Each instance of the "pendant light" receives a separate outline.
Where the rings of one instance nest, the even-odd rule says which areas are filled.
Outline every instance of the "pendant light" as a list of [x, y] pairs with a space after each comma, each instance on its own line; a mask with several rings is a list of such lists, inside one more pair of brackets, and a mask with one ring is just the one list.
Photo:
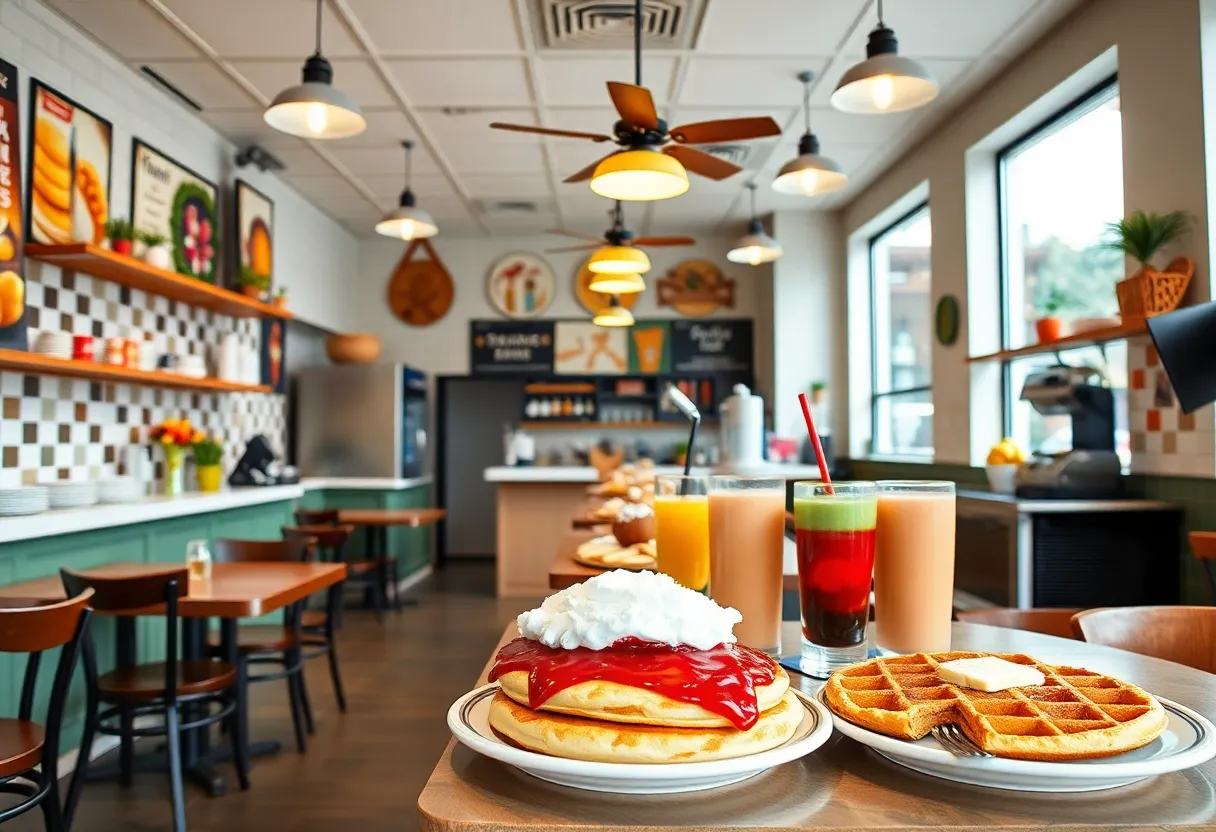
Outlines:
[[756, 215], [755, 200], [756, 185], [754, 181], [747, 185], [750, 192], [751, 216], [748, 233], [737, 240], [734, 246], [726, 255], [728, 261], [736, 263], [755, 265], [774, 261], [782, 256], [783, 250], [777, 241], [767, 234], [762, 223]]
[[799, 155], [782, 167], [772, 185], [774, 190], [782, 194], [813, 196], [827, 193], [841, 189], [847, 184], [848, 179], [836, 162], [825, 156], [820, 155], [819, 139], [810, 130], [810, 84], [814, 77], [814, 72], [805, 71], [798, 74], [798, 78], [804, 86], [804, 105], [805, 133], [800, 139], [798, 147]]
[[619, 296], [612, 294], [607, 308], [596, 314], [592, 320], [595, 325], [603, 327], [625, 327], [632, 326], [635, 321], [631, 311], [620, 304]]
[[885, 26], [883, 19], [883, 0], [878, 0], [878, 25], [869, 35], [866, 51], [867, 59], [851, 67], [842, 77], [830, 98], [831, 105], [844, 113], [879, 114], [905, 111], [925, 105], [937, 97], [939, 90], [938, 85], [925, 67], [918, 62], [897, 54], [898, 43], [893, 30]]
[[412, 140], [404, 140], [402, 144], [406, 151], [406, 186], [401, 194], [398, 207], [387, 214], [376, 224], [375, 231], [382, 235], [408, 241], [414, 239], [430, 237], [438, 233], [437, 226], [429, 213], [415, 206], [415, 198], [410, 187], [412, 177], [411, 152], [415, 144]]
[[332, 85], [333, 71], [331, 64], [321, 53], [322, 0], [317, 1], [316, 50], [304, 63], [301, 84], [286, 89], [278, 94], [264, 114], [264, 119], [271, 127], [282, 132], [309, 139], [336, 139], [352, 137], [363, 132], [367, 123], [356, 102]]
[[618, 275], [639, 275], [649, 270], [651, 265], [648, 257], [645, 252], [640, 249], [631, 246], [617, 245], [610, 245], [599, 248], [592, 254], [587, 263], [587, 268], [592, 272], [597, 274]]
[[596, 167], [590, 183], [591, 190], [598, 195], [611, 199], [633, 201], [652, 201], [672, 198], [683, 194], [689, 189], [688, 175], [679, 161], [651, 147], [617, 152], [603, 159]]
[[636, 273], [628, 274], [614, 274], [600, 273], [593, 276], [588, 285], [589, 290], [597, 293], [614, 295], [623, 294], [636, 294], [644, 291], [646, 287], [644, 280], [641, 275]]

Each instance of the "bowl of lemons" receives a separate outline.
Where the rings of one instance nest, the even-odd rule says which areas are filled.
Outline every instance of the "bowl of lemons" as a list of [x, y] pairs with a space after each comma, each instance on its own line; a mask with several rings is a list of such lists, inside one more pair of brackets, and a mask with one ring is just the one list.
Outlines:
[[1025, 454], [1012, 439], [1006, 437], [992, 447], [988, 455], [985, 468], [992, 493], [1014, 494], [1016, 486], [1016, 474], [1018, 469], [1026, 460]]

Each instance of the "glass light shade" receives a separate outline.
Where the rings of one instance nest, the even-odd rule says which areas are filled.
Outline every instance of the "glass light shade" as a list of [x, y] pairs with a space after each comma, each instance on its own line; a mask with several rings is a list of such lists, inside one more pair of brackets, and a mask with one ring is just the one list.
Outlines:
[[674, 158], [654, 150], [641, 149], [620, 151], [605, 158], [598, 164], [589, 185], [592, 191], [609, 199], [628, 201], [651, 201], [671, 198], [685, 193], [689, 187], [687, 174], [682, 165]]
[[626, 275], [639, 275], [650, 269], [650, 261], [645, 252], [630, 246], [606, 246], [594, 251], [587, 263], [587, 269], [597, 274]]
[[263, 115], [264, 121], [276, 130], [308, 139], [335, 139], [348, 138], [362, 133], [366, 128], [366, 121], [355, 101], [332, 85], [332, 69], [326, 59], [319, 55], [314, 55], [305, 62], [302, 83], [284, 90], [277, 95]]
[[602, 273], [594, 275], [587, 287], [591, 290], [598, 293], [614, 295], [625, 294], [636, 294], [644, 291], [646, 287], [644, 280], [640, 274], [621, 274]]
[[625, 327], [632, 326], [635, 320], [630, 310], [619, 305], [619, 300], [614, 297], [610, 306], [595, 315], [593, 321], [594, 325], [605, 327]]
[[793, 195], [812, 196], [831, 192], [844, 187], [849, 180], [835, 161], [819, 154], [819, 143], [815, 135], [807, 133], [799, 141], [799, 156], [783, 165], [772, 185], [773, 189], [780, 193]]
[[379, 234], [407, 241], [415, 239], [430, 237], [438, 234], [438, 228], [429, 213], [419, 208], [407, 206], [401, 206], [388, 213], [375, 225], [375, 231]]
[[749, 233], [740, 238], [726, 256], [730, 262], [752, 265], [756, 265], [774, 261], [782, 256], [783, 250], [779, 243], [765, 232], [762, 225], [758, 219], [753, 219], [749, 229]]
[[830, 98], [832, 106], [844, 112], [864, 114], [877, 114], [898, 112], [922, 106], [933, 100], [938, 95], [938, 86], [928, 71], [920, 63], [897, 54], [898, 43], [893, 31], [881, 24], [870, 33], [867, 45], [867, 59], [853, 66], [842, 76]]

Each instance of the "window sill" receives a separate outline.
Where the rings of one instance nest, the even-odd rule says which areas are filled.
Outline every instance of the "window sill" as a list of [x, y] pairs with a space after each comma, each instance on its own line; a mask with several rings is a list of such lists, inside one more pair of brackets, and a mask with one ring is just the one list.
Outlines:
[[903, 463], [912, 463], [929, 465], [934, 463], [934, 457], [921, 455], [878, 455], [872, 454], [853, 458], [863, 461], [878, 462]]

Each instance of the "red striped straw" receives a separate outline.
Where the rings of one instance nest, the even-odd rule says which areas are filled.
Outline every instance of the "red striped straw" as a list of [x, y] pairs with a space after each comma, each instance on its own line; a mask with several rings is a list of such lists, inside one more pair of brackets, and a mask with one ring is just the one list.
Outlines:
[[826, 491], [829, 495], [834, 495], [834, 490], [831, 486], [831, 480], [824, 456], [820, 439], [814, 425], [806, 393], [800, 393], [798, 398], [801, 405], [808, 432], [817, 460], [822, 482], [827, 486]]

